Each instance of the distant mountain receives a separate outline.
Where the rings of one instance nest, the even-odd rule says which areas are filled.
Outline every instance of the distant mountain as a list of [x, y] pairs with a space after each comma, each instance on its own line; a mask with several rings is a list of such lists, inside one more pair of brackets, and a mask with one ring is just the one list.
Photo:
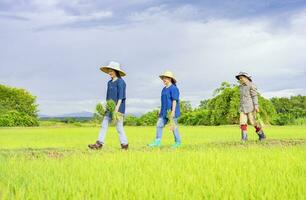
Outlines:
[[41, 118], [61, 118], [76, 117], [74, 118], [82, 117], [89, 118], [93, 117], [93, 113], [84, 111], [84, 112], [73, 113], [69, 113], [60, 115], [49, 115], [39, 114], [38, 117]]
[[73, 113], [65, 114], [57, 116], [55, 117], [93, 117], [93, 113], [84, 111], [84, 112]]
[[[85, 112], [70, 113], [59, 115], [52, 115], [38, 114], [38, 117], [42, 119], [45, 118], [70, 118], [68, 117], [77, 118], [92, 118], [94, 113], [83, 111]], [[126, 113], [126, 115], [130, 115], [134, 116], [139, 117], [145, 113]]]
[[50, 117], [50, 116], [42, 114], [38, 114], [38, 118], [46, 118]]

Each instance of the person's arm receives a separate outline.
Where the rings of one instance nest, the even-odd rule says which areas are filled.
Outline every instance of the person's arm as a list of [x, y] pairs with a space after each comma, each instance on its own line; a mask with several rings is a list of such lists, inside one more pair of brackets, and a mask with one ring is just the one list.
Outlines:
[[171, 117], [175, 118], [173, 117], [175, 117], [176, 108], [177, 102], [178, 101], [174, 100], [172, 102], [172, 108]]
[[179, 95], [180, 95], [179, 91], [177, 87], [173, 88], [171, 91], [172, 105], [172, 109], [171, 116], [174, 117], [175, 117], [176, 110], [177, 104], [179, 100]]
[[259, 112], [259, 107], [258, 98], [258, 94], [256, 86], [252, 84], [250, 87], [250, 93], [253, 103], [254, 107], [256, 112]]
[[117, 104], [115, 110], [115, 112], [118, 112], [122, 103], [122, 100], [126, 98], [125, 89], [126, 91], [126, 86], [124, 82], [125, 81], [119, 80], [120, 82], [118, 84], [118, 99]]
[[108, 100], [109, 96], [109, 83], [108, 81], [107, 86], [106, 98], [106, 102]]
[[121, 104], [122, 103], [122, 99], [119, 99], [116, 106], [115, 111], [116, 112], [118, 112]]

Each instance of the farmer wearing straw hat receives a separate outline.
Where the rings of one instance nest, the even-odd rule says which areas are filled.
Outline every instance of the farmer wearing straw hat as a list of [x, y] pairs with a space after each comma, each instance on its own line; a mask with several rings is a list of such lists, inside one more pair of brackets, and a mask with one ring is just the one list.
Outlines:
[[[116, 120], [116, 126], [119, 136], [122, 149], [127, 150], [128, 148], [128, 142], [123, 126], [123, 116], [125, 112], [126, 94], [126, 82], [120, 77], [126, 76], [126, 73], [120, 68], [120, 64], [116, 62], [111, 61], [107, 66], [103, 66], [99, 69], [111, 77], [111, 80], [108, 82], [106, 100], [112, 100], [116, 103], [115, 112], [120, 114], [121, 116], [117, 122]], [[91, 149], [100, 149], [104, 146], [104, 141], [109, 124], [112, 120], [110, 113], [108, 112], [102, 121], [102, 125], [98, 139], [95, 144], [87, 145]]]
[[164, 126], [168, 123], [170, 123], [171, 127], [170, 128], [174, 135], [175, 142], [173, 146], [171, 147], [176, 148], [180, 147], [181, 143], [180, 135], [178, 129], [178, 118], [180, 115], [180, 107], [179, 94], [180, 96], [179, 90], [176, 85], [177, 80], [176, 79], [172, 72], [168, 71], [159, 76], [160, 78], [163, 82], [165, 86], [162, 91], [161, 94], [161, 108], [159, 113], [159, 117], [156, 128], [156, 136], [155, 141], [149, 144], [148, 146], [151, 147], [160, 147], [161, 145], [162, 133]]
[[239, 74], [235, 76], [236, 78], [240, 83], [240, 119], [241, 137], [242, 141], [247, 141], [248, 137], [247, 132], [247, 125], [248, 119], [250, 122], [254, 127], [259, 137], [260, 141], [265, 139], [266, 137], [262, 129], [258, 123], [257, 124], [255, 116], [259, 111], [258, 95], [256, 86], [253, 84], [251, 76], [244, 72], [240, 72]]

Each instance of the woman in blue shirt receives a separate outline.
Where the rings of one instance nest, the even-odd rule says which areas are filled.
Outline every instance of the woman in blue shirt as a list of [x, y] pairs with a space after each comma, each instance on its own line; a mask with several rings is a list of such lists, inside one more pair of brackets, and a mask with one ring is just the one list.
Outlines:
[[[126, 85], [125, 81], [120, 77], [122, 77], [126, 75], [126, 73], [120, 69], [120, 64], [115, 62], [110, 62], [108, 66], [104, 66], [100, 68], [103, 72], [108, 73], [111, 78], [112, 79], [108, 82], [106, 100], [112, 100], [117, 103], [116, 104], [115, 112], [118, 112], [122, 117], [116, 122], [116, 126], [119, 136], [121, 144], [121, 148], [127, 150], [128, 148], [128, 141], [124, 131], [123, 124], [123, 115], [125, 114], [126, 91]], [[92, 144], [88, 145], [89, 148], [94, 149], [100, 149], [103, 147], [104, 141], [108, 127], [108, 125], [111, 121], [110, 113], [107, 113], [102, 122], [102, 126], [98, 139], [95, 144]]]
[[180, 135], [178, 129], [178, 118], [180, 115], [180, 107], [179, 94], [179, 90], [176, 85], [176, 79], [171, 71], [167, 71], [163, 74], [159, 76], [162, 80], [165, 86], [162, 91], [161, 96], [161, 108], [159, 113], [159, 117], [156, 128], [156, 138], [154, 142], [148, 145], [151, 147], [160, 147], [161, 145], [162, 133], [164, 127], [168, 122], [169, 121], [168, 117], [168, 111], [172, 111], [170, 117], [174, 119], [173, 120], [175, 125], [175, 127], [171, 127], [171, 131], [172, 130], [174, 135], [175, 143], [172, 147], [176, 148], [181, 146], [181, 142]]

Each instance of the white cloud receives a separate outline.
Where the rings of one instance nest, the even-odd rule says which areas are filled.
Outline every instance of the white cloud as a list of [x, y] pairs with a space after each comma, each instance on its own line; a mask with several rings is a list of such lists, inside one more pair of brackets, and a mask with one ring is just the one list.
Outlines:
[[297, 95], [306, 95], [306, 89], [304, 88], [300, 88], [295, 89], [287, 89], [276, 91], [265, 92], [262, 94], [265, 98], [280, 97], [289, 97]]
[[[88, 100], [89, 99], [85, 100], [39, 100], [38, 102], [40, 106], [40, 113], [51, 116], [60, 115], [69, 113], [82, 112], [94, 112], [96, 104], [99, 103], [105, 104], [105, 100], [98, 99], [94, 99]], [[153, 109], [158, 108], [160, 101], [156, 99], [147, 99], [129, 98], [126, 103], [127, 109], [126, 108], [127, 114], [140, 114], [142, 113], [151, 111]]]
[[95, 106], [99, 101], [100, 100], [85, 100], [81, 101], [75, 100], [66, 101], [60, 100], [39, 100], [38, 102], [40, 106], [39, 107], [40, 113], [43, 114], [51, 116], [61, 115], [66, 114], [86, 111], [87, 112], [94, 112]]
[[110, 18], [113, 16], [113, 12], [110, 10], [104, 10], [100, 9], [96, 10], [93, 10], [90, 5], [81, 2], [77, 0], [69, 1], [69, 7], [73, 8], [76, 12], [70, 12], [65, 8], [66, 4], [62, 4], [62, 2], [58, 0], [47, 0], [43, 1], [39, 0], [31, 0], [27, 6], [21, 6], [20, 10], [17, 12], [14, 10], [4, 11], [0, 11], [0, 16], [6, 16], [29, 20], [28, 21], [27, 24], [30, 28], [35, 29], [42, 29], [55, 27], [64, 26], [68, 24], [89, 22], [91, 21], [98, 20], [102, 21], [102, 20]]
[[195, 7], [190, 5], [184, 5], [173, 8], [170, 6], [166, 4], [162, 4], [162, 5], [150, 7], [142, 11], [135, 12], [131, 14], [128, 18], [132, 21], [141, 22], [145, 22], [145, 23], [158, 20], [169, 20], [169, 19], [177, 21], [178, 20], [182, 20], [191, 19], [197, 16], [198, 16], [200, 11]]
[[[186, 20], [186, 13], [193, 12], [191, 7], [181, 7], [177, 10], [170, 10], [166, 7], [155, 7], [130, 16], [129, 20], [138, 22], [121, 27], [112, 26], [102, 27], [94, 27], [86, 29], [56, 29], [34, 32], [26, 26], [24, 22], [9, 23], [0, 19], [0, 26], [6, 28], [3, 32], [5, 37], [0, 38], [0, 42], [5, 48], [0, 49], [1, 60], [0, 67], [0, 78], [8, 84], [27, 88], [38, 96], [41, 112], [59, 114], [73, 112], [93, 110], [96, 102], [105, 98], [105, 86], [108, 79], [106, 75], [100, 73], [98, 67], [112, 59], [121, 62], [128, 75], [125, 79], [128, 85], [128, 98], [127, 111], [136, 113], [145, 112], [158, 107], [162, 83], [157, 76], [168, 68], [175, 73], [177, 77], [182, 99], [191, 100], [193, 105], [197, 105], [201, 99], [210, 97], [215, 89], [223, 81], [235, 82], [234, 75], [240, 71], [246, 71], [253, 75], [256, 84], [265, 96], [296, 94], [305, 90], [306, 60], [305, 10], [291, 16], [285, 25], [275, 25], [275, 19], [265, 18], [256, 18], [248, 20], [218, 18], [203, 22], [196, 20]], [[92, 19], [102, 17], [112, 17], [117, 14], [106, 10], [99, 14], [83, 14], [74, 19], [74, 15], [62, 10], [51, 10], [40, 17], [36, 14], [26, 16], [33, 20], [27, 23], [33, 26], [50, 25], [78, 20]]]

